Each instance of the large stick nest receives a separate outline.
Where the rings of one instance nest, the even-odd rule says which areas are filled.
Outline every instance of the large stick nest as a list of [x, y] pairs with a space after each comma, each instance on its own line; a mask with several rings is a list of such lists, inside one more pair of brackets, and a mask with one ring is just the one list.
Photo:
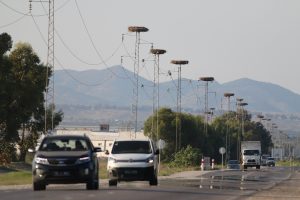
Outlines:
[[152, 49], [149, 51], [153, 54], [159, 55], [162, 54], [166, 53], [166, 50], [160, 49]]
[[189, 63], [189, 61], [185, 60], [171, 60], [172, 65], [173, 64], [180, 65], [184, 65]]
[[248, 104], [249, 103], [242, 102], [237, 104], [240, 106], [247, 106]]
[[214, 81], [214, 78], [212, 77], [200, 77], [200, 80], [203, 81]]
[[234, 96], [234, 93], [224, 93], [224, 97], [229, 97]]
[[149, 29], [145, 27], [137, 26], [130, 26], [129, 28], [128, 26], [128, 31], [131, 32], [145, 32], [149, 31]]

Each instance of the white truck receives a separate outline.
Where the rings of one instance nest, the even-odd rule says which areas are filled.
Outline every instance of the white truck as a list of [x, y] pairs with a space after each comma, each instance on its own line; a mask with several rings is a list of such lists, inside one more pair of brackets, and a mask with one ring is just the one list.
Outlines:
[[256, 167], [256, 169], [260, 169], [261, 163], [261, 142], [259, 141], [242, 141], [241, 144], [241, 158], [243, 169], [247, 169], [247, 167]]

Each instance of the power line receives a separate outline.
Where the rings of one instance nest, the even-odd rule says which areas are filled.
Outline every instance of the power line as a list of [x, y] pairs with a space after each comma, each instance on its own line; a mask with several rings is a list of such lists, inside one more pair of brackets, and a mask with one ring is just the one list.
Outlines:
[[[92, 84], [88, 84], [81, 81], [77, 79], [67, 71], [61, 64], [61, 68], [63, 68], [64, 72], [69, 75], [72, 79], [81, 84], [87, 86], [98, 86], [102, 85], [107, 81], [103, 81], [100, 83]], [[84, 61], [78, 57], [66, 44], [62, 38], [59, 34], [57, 30], [55, 28], [55, 32], [58, 36], [61, 41], [65, 47], [71, 54], [72, 55], [76, 58], [82, 61]], [[119, 49], [120, 49], [121, 45], [119, 45], [119, 46], [108, 59], [109, 59], [114, 56]], [[41, 36], [43, 37], [42, 33], [41, 33], [40, 29], [37, 24], [35, 20], [34, 19], [33, 15], [31, 15], [35, 23], [35, 24], [39, 31]], [[43, 4], [42, 5], [44, 12], [47, 12]], [[59, 62], [57, 63], [60, 63], [56, 57], [55, 56], [55, 60]], [[44, 42], [46, 43], [45, 39], [43, 38]], [[126, 79], [123, 77], [119, 77], [117, 78], [122, 78]], [[113, 77], [108, 78], [110, 79]], [[108, 70], [111, 71], [113, 70]]]
[[2, 28], [10, 26], [20, 21], [26, 17], [26, 15], [22, 15], [22, 16], [18, 18], [15, 20], [13, 20], [13, 21], [6, 24], [0, 26], [0, 28]]
[[80, 9], [78, 4], [77, 0], [75, 0], [75, 2], [77, 9], [78, 12], [81, 20], [83, 24], [85, 31], [87, 34], [91, 44], [92, 44], [93, 47], [96, 53], [103, 63], [107, 68], [106, 69], [108, 70], [114, 75], [119, 78], [123, 78], [121, 77], [117, 74], [112, 71], [107, 64], [100, 53], [96, 47], [96, 46], [92, 38], [90, 33], [89, 32], [86, 24]]
[[[0, 1], [0, 3], [6, 7], [14, 12], [24, 16], [31, 16], [31, 14], [29, 13], [25, 13], [20, 11], [5, 3], [1, 0]], [[68, 4], [71, 0], [66, 0], [62, 5], [54, 10], [54, 12], [58, 11], [59, 10]], [[45, 14], [33, 15], [35, 17], [39, 17], [48, 16], [48, 15], [46, 12]], [[40, 1], [41, 3], [41, 0]]]
[[[91, 84], [85, 83], [76, 78], [66, 69], [65, 69], [57, 57], [55, 57], [55, 60], [60, 66], [63, 70], [70, 78], [79, 83], [85, 86], [98, 86], [102, 85], [108, 81], [108, 80], [112, 78], [110, 75], [107, 79], [106, 79], [99, 83]], [[35, 25], [35, 26], [39, 33], [45, 45], [47, 46], [47, 44], [46, 40], [43, 35], [34, 17], [35, 16], [31, 16]]]
[[[63, 45], [69, 52], [70, 54], [80, 62], [87, 65], [97, 65], [104, 64], [104, 62], [92, 63], [86, 61], [82, 59], [72, 51], [70, 47], [69, 47], [61, 36], [55, 28], [55, 32], [59, 39]], [[120, 49], [122, 47], [122, 43], [120, 43], [110, 56], [104, 60], [105, 62], [109, 61], [112, 57], [116, 55], [116, 54]]]

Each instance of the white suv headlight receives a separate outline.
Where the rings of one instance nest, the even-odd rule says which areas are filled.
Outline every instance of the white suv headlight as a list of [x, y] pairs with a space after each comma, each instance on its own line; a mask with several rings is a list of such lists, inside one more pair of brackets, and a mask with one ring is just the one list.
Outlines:
[[146, 159], [146, 163], [153, 163], [154, 161], [154, 157], [152, 156]]

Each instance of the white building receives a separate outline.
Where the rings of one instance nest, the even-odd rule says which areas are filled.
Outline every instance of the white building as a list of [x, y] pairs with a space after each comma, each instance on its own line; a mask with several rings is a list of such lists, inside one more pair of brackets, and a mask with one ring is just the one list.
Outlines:
[[[88, 136], [91, 140], [94, 146], [95, 147], [99, 147], [104, 151], [108, 150], [109, 152], [111, 151], [114, 140], [119, 139], [144, 139], [149, 138], [145, 136], [143, 132], [138, 132], [136, 133], [128, 131], [113, 132], [105, 131], [94, 131], [90, 129], [59, 129], [55, 131], [57, 135], [68, 135], [66, 134], [73, 135], [82, 135], [84, 134]], [[100, 156], [104, 156], [104, 153], [101, 153]]]

